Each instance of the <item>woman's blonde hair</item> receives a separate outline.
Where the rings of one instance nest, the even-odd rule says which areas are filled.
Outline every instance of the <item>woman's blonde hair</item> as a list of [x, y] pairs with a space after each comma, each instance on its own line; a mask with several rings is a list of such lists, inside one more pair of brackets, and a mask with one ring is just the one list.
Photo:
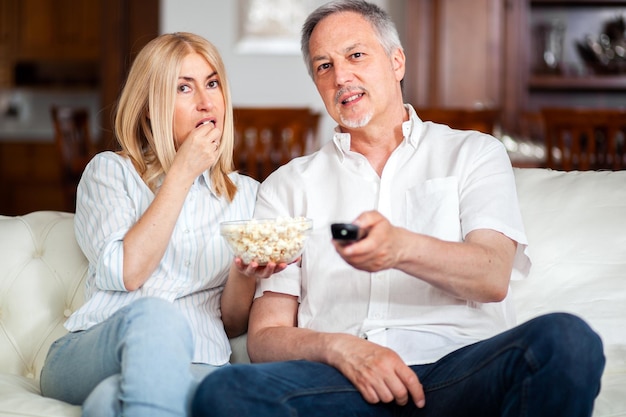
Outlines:
[[149, 42], [139, 53], [133, 63], [118, 102], [114, 122], [115, 135], [122, 149], [121, 154], [130, 158], [138, 172], [149, 187], [155, 191], [162, 176], [167, 173], [173, 162], [176, 151], [173, 135], [173, 122], [177, 83], [183, 58], [192, 53], [196, 53], [204, 57], [217, 73], [219, 79], [224, 100], [225, 117], [218, 159], [210, 171], [210, 177], [216, 194], [225, 196], [232, 201], [236, 192], [236, 187], [227, 175], [234, 170], [233, 161], [234, 135], [232, 101], [224, 64], [216, 47], [204, 38], [190, 33], [178, 32], [161, 35]]

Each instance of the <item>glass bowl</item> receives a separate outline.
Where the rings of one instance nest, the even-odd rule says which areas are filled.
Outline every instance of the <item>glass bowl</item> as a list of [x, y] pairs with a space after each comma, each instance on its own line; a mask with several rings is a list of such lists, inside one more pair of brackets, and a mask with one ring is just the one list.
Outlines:
[[220, 232], [235, 256], [241, 258], [246, 265], [255, 260], [259, 265], [265, 265], [270, 262], [281, 263], [291, 263], [301, 255], [313, 225], [312, 220], [304, 217], [281, 217], [273, 219], [257, 219], [220, 222]]

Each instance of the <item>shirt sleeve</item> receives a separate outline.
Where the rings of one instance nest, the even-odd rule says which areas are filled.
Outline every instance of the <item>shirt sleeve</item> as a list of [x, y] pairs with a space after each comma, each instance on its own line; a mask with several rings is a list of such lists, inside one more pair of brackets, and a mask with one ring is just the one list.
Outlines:
[[133, 174], [120, 156], [109, 151], [95, 156], [85, 169], [77, 190], [77, 203], [75, 219], [75, 232], [78, 243], [95, 273], [95, 286], [101, 290], [126, 291], [123, 280], [123, 239], [127, 231], [136, 221], [138, 214], [133, 203], [135, 189], [140, 186], [134, 178], [128, 178]]
[[528, 243], [525, 232], [517, 195], [514, 173], [504, 147], [499, 141], [493, 140], [479, 152], [475, 154], [471, 161], [471, 167], [460, 185], [460, 214], [463, 236], [476, 229], [492, 229], [500, 232], [517, 242], [517, 249], [514, 261], [512, 279], [521, 279], [527, 276], [530, 270], [531, 262], [527, 249]]
[[[293, 182], [287, 182], [279, 178], [290, 177], [281, 173], [289, 167], [284, 166], [279, 168], [280, 174], [275, 171], [261, 184], [257, 197], [254, 213], [254, 218], [273, 218], [282, 216], [291, 217], [300, 215], [300, 213], [295, 213], [290, 203], [293, 199], [293, 189], [298, 187], [294, 185], [297, 181], [296, 177]], [[273, 274], [270, 278], [258, 280], [256, 289], [255, 298], [261, 297], [267, 291], [291, 295], [300, 298], [301, 292], [301, 269], [298, 262], [290, 265], [284, 270], [279, 273]]]

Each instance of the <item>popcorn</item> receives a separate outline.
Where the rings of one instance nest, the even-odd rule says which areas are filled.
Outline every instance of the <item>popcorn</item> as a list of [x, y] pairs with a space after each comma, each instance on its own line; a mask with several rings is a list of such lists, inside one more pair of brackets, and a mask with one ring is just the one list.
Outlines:
[[269, 262], [282, 263], [280, 262], [290, 263], [300, 256], [309, 233], [312, 227], [312, 221], [304, 217], [279, 217], [275, 219], [255, 219], [244, 221], [223, 222], [220, 226], [221, 235], [225, 238], [235, 256], [240, 257], [246, 265], [255, 260], [260, 266]]

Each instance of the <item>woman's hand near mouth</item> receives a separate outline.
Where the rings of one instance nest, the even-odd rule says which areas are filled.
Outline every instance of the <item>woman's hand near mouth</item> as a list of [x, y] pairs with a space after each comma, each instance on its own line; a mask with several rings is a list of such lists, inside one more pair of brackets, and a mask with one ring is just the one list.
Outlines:
[[210, 118], [206, 118], [198, 122], [197, 126], [190, 131], [187, 136], [179, 145], [172, 167], [172, 169], [179, 169], [186, 171], [192, 181], [215, 164], [219, 155], [219, 149], [222, 133], [221, 129], [217, 128], [215, 120]]

